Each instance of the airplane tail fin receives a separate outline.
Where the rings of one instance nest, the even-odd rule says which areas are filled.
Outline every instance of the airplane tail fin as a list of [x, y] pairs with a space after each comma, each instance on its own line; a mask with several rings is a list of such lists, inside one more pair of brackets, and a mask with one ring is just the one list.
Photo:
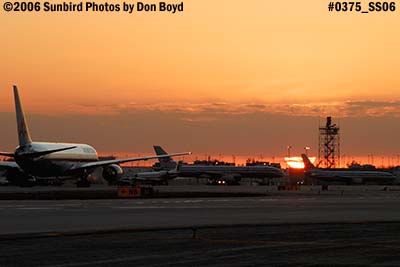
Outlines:
[[181, 161], [178, 161], [176, 168], [176, 172], [178, 172], [178, 174], [181, 170], [183, 163], [183, 161], [179, 160]]
[[18, 132], [19, 146], [26, 146], [26, 145], [31, 143], [32, 141], [30, 135], [28, 126], [26, 122], [25, 115], [23, 111], [22, 105], [20, 100], [17, 86], [13, 86], [14, 91], [15, 109], [16, 113], [17, 127]]
[[[176, 162], [170, 157], [164, 157], [159, 159], [161, 169], [169, 169], [167, 170], [174, 169], [176, 166]], [[157, 156], [166, 155], [168, 154], [161, 146], [155, 145], [153, 147], [155, 152]]]
[[307, 156], [308, 155], [302, 154], [301, 155], [303, 160], [304, 166], [304, 170], [308, 171], [307, 170], [315, 169], [315, 167], [312, 163]]
[[[155, 145], [153, 146], [154, 150], [158, 156], [162, 155], [166, 155], [168, 154], [161, 146]], [[164, 160], [168, 159], [171, 160], [171, 158], [170, 157], [166, 157], [164, 158], [160, 158]]]

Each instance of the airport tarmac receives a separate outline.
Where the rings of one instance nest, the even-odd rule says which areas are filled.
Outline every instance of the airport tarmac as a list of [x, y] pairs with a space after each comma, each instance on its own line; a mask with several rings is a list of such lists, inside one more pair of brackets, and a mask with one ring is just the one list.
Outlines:
[[20, 200], [0, 201], [0, 255], [0, 266], [186, 266], [190, 265], [199, 266], [400, 266], [400, 191], [363, 191], [356, 194], [295, 194], [232, 198], [176, 198], [85, 200]]
[[174, 230], [95, 235], [51, 237], [47, 238], [0, 241], [1, 251], [0, 266], [31, 266], [54, 267], [91, 266], [111, 266], [115, 267], [124, 266], [232, 266], [307, 266], [311, 267], [322, 266], [358, 267], [371, 266], [377, 267], [390, 266], [400, 266], [400, 223], [355, 223], [353, 224], [309, 224], [281, 225], [249, 227], [215, 228], [199, 230], [194, 238], [192, 232], [188, 230]]
[[369, 195], [340, 197], [340, 195], [307, 195], [301, 196], [295, 195], [263, 197], [221, 198], [174, 198], [142, 199], [78, 200], [45, 200], [37, 201], [33, 200], [5, 201], [0, 201], [0, 212], [2, 216], [0, 223], [0, 230], [1, 234], [45, 232], [90, 231], [113, 229], [147, 229], [188, 227], [247, 225], [294, 223], [320, 223], [384, 221], [385, 222], [400, 221], [400, 194], [377, 195], [377, 196]]

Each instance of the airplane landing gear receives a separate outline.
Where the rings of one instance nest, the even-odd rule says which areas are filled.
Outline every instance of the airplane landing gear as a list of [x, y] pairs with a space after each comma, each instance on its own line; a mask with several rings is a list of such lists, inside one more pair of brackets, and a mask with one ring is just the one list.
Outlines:
[[76, 185], [79, 188], [85, 188], [90, 187], [90, 183], [87, 179], [86, 176], [85, 178], [81, 178], [77, 180]]
[[21, 181], [20, 179], [19, 186], [22, 187], [33, 187], [35, 185], [36, 181], [35, 177], [31, 176], [26, 176], [28, 177], [24, 177]]

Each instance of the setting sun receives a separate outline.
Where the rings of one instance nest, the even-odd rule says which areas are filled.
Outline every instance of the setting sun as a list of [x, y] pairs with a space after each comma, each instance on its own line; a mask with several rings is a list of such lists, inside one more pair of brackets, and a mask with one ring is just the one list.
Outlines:
[[[304, 164], [302, 158], [300, 157], [285, 157], [284, 159], [286, 163], [287, 163], [290, 168], [301, 169], [305, 168], [304, 167]], [[316, 158], [317, 157], [309, 157], [310, 161], [313, 163], [315, 162]]]

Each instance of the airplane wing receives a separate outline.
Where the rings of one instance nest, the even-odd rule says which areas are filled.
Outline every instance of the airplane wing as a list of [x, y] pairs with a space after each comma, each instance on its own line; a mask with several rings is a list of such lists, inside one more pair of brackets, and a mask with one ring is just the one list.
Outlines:
[[88, 169], [114, 164], [120, 164], [128, 162], [139, 161], [145, 161], [147, 160], [160, 158], [178, 156], [185, 155], [189, 155], [192, 153], [190, 152], [184, 152], [182, 153], [168, 154], [164, 155], [154, 156], [143, 157], [131, 158], [121, 159], [109, 160], [92, 162], [88, 163], [84, 163], [76, 166], [69, 170], [70, 171], [75, 171], [79, 170]]
[[0, 156], [13, 157], [16, 155], [12, 152], [0, 152]]
[[34, 152], [30, 152], [17, 155], [15, 153], [5, 152], [0, 152], [0, 156], [15, 157], [19, 156], [20, 157], [25, 157], [34, 158], [50, 154], [57, 152], [68, 150], [76, 148], [76, 146], [70, 146], [72, 147], [61, 148], [50, 150], [40, 151]]

